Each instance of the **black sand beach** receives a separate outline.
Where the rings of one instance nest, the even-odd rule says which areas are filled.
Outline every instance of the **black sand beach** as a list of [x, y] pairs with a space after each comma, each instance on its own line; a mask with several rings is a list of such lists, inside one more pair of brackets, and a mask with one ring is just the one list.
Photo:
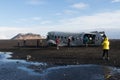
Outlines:
[[[102, 48], [101, 46], [95, 47], [60, 47], [59, 51], [58, 49], [57, 51], [56, 47], [46, 47], [39, 45], [40, 46], [36, 46], [36, 41], [35, 41], [28, 42], [26, 47], [20, 46], [19, 48], [18, 45], [18, 41], [16, 40], [0, 40], [0, 51], [5, 52], [10, 52], [14, 53], [11, 55], [13, 56], [12, 59], [21, 59], [26, 60], [26, 56], [29, 55], [31, 55], [31, 57], [30, 61], [45, 62], [49, 64], [60, 65], [72, 65], [89, 64], [94, 64], [103, 65], [107, 66], [120, 67], [120, 40], [117, 40], [113, 39], [115, 40], [110, 40], [110, 48], [109, 55], [110, 59], [109, 61], [105, 60], [102, 59]], [[29, 46], [29, 42], [32, 44], [30, 45]], [[115, 80], [113, 79], [108, 79], [111, 80]], [[21, 42], [22, 44], [22, 41]]]
[[[44, 47], [40, 45], [41, 46], [37, 47], [36, 44], [35, 40], [34, 40], [30, 42], [29, 40], [26, 47], [24, 46], [23, 45], [21, 40], [21, 46], [19, 47], [18, 48], [17, 43], [19, 41], [15, 40], [1, 40], [0, 43], [0, 51], [13, 52], [12, 56], [14, 56], [11, 58], [16, 59], [26, 59], [27, 54], [28, 55], [31, 55], [31, 59], [30, 59], [31, 61], [46, 62], [54, 64], [62, 65], [73, 64], [93, 64], [108, 65], [113, 66], [120, 67], [119, 56], [120, 58], [120, 49], [119, 51], [120, 47], [120, 40], [110, 40], [110, 49], [109, 54], [110, 60], [108, 61], [102, 60], [102, 46], [94, 47], [60, 47], [59, 51], [58, 49], [57, 51], [56, 47]], [[32, 45], [28, 44], [31, 43]]]

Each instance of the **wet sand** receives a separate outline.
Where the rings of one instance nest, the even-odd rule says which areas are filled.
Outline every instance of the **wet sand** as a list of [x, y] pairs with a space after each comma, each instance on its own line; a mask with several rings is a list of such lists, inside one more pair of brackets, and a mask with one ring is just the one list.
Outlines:
[[[26, 60], [26, 56], [29, 55], [31, 55], [31, 57], [30, 61], [45, 62], [49, 64], [60, 65], [72, 65], [89, 64], [94, 64], [103, 65], [107, 66], [120, 67], [120, 40], [110, 40], [110, 48], [109, 55], [110, 59], [109, 61], [105, 60], [102, 59], [102, 48], [101, 46], [97, 47], [60, 47], [59, 51], [58, 49], [57, 51], [56, 47], [47, 47], [39, 46], [39, 47], [34, 44], [36, 44], [33, 40], [34, 46], [33, 43], [31, 47], [31, 45], [25, 47], [21, 46], [22, 47], [17, 47], [18, 43], [18, 41], [12, 40], [0, 40], [0, 51], [7, 52], [13, 52], [12, 57], [13, 55], [12, 59], [21, 59]], [[110, 79], [113, 80], [115, 79]]]

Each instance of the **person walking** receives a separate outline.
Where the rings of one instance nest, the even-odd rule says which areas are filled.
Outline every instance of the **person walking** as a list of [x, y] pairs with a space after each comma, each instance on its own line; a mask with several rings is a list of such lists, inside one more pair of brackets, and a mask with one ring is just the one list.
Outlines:
[[110, 43], [107, 36], [106, 38], [105, 36], [105, 38], [102, 44], [103, 48], [103, 53], [102, 58], [105, 59], [106, 59], [106, 56], [108, 61], [109, 59], [108, 53], [109, 54], [108, 52], [110, 48], [109, 47]]

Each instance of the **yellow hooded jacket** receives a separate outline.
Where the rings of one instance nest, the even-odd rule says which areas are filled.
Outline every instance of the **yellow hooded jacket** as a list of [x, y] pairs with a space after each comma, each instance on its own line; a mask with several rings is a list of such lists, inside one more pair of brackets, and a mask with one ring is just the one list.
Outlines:
[[109, 46], [110, 44], [108, 38], [105, 38], [102, 44], [103, 48], [104, 49], [109, 50]]

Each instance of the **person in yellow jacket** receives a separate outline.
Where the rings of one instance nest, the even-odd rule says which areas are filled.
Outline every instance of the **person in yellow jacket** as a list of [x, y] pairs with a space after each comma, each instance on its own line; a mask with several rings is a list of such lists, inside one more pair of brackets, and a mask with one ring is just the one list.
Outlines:
[[109, 59], [108, 52], [110, 48], [110, 46], [109, 48], [110, 43], [107, 36], [106, 38], [105, 36], [105, 38], [102, 44], [103, 48], [103, 56], [102, 54], [103, 59], [106, 59], [105, 55], [106, 56], [107, 56], [108, 61]]

